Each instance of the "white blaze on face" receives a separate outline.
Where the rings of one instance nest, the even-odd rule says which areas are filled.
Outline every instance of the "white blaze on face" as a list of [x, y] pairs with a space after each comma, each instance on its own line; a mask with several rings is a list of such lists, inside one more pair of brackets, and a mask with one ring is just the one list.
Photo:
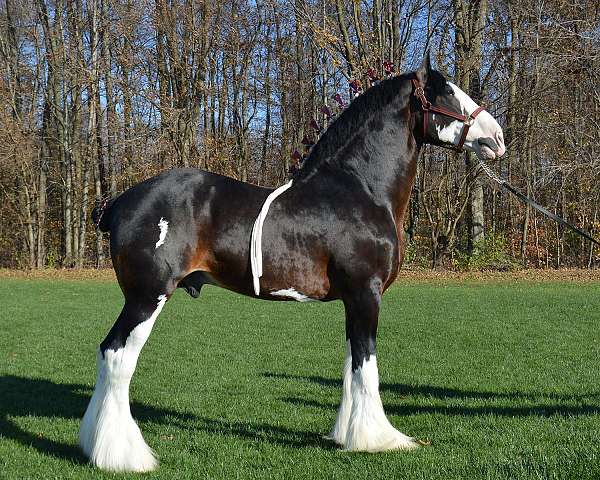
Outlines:
[[164, 244], [168, 229], [168, 222], [162, 217], [161, 217], [159, 223], [158, 221], [158, 226], [160, 230], [159, 237], [159, 238], [155, 245], [155, 249]]
[[[465, 148], [476, 153], [480, 157], [487, 159], [491, 159], [502, 156], [505, 152], [505, 147], [502, 129], [493, 117], [485, 110], [478, 114], [470, 128], [464, 143]], [[458, 145], [464, 125], [462, 121], [454, 120], [444, 128], [436, 126], [438, 137], [442, 142]], [[454, 92], [455, 97], [461, 106], [461, 113], [466, 116], [472, 114], [479, 106], [463, 91], [457, 86], [450, 82], [448, 83]]]

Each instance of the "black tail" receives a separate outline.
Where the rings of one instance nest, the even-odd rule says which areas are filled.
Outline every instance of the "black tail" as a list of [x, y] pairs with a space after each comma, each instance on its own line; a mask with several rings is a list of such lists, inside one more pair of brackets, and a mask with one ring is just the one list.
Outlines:
[[104, 199], [96, 202], [94, 207], [92, 211], [92, 219], [95, 225], [100, 231], [105, 232], [110, 231], [110, 209], [116, 199]]

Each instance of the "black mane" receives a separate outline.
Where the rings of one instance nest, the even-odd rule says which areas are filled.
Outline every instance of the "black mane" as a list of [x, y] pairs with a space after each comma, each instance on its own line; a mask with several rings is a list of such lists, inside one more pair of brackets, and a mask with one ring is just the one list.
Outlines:
[[400, 92], [403, 83], [414, 74], [404, 74], [384, 80], [367, 90], [361, 95], [354, 99], [350, 104], [333, 122], [312, 148], [296, 176], [295, 181], [305, 179], [318, 168], [323, 165], [331, 162], [335, 157], [336, 152], [344, 146], [355, 131], [364, 126], [367, 120], [391, 102]]
[[[301, 181], [307, 179], [321, 166], [330, 164], [335, 161], [337, 151], [344, 147], [355, 131], [362, 127], [374, 115], [399, 95], [404, 82], [414, 77], [415, 73], [407, 73], [381, 81], [376, 85], [367, 89], [364, 93], [353, 100], [350, 104], [331, 124], [313, 147], [295, 177], [295, 181]], [[427, 96], [433, 103], [446, 84], [446, 78], [439, 72], [432, 69], [429, 73], [426, 89]]]

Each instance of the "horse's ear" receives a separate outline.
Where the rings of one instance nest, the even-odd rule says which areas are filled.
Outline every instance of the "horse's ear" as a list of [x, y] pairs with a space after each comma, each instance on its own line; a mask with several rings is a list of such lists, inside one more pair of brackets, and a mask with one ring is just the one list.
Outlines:
[[423, 85], [427, 84], [427, 80], [428, 80], [431, 69], [430, 53], [428, 48], [421, 64], [415, 73], [419, 82]]

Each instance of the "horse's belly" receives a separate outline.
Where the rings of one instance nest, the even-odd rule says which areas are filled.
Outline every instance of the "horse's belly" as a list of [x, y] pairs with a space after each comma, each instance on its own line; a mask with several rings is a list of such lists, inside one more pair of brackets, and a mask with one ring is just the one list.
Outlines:
[[261, 292], [277, 297], [285, 297], [295, 300], [303, 301], [308, 300], [321, 300], [327, 297], [331, 288], [327, 272], [327, 258], [316, 258], [304, 255], [300, 252], [291, 252], [287, 258], [279, 256], [274, 260], [270, 259], [263, 263], [263, 275], [261, 279]]

